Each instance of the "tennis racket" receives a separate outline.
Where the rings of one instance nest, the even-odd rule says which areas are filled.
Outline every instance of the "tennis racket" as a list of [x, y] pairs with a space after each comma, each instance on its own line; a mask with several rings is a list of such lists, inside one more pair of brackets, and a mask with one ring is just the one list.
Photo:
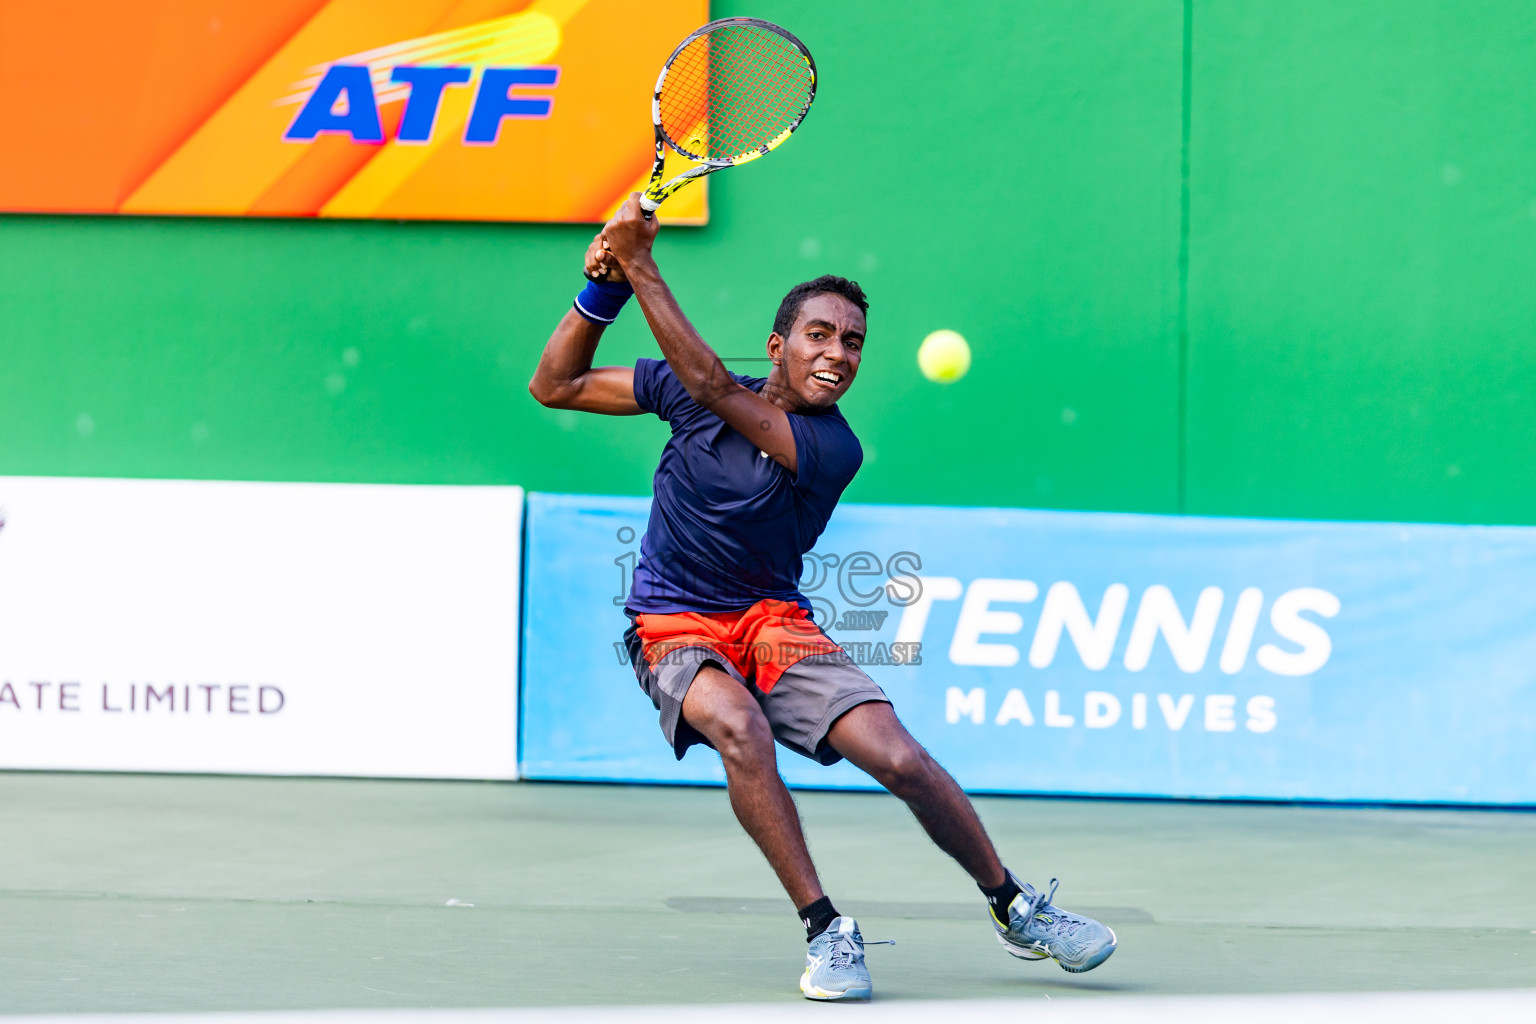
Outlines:
[[[759, 19], [739, 17], [715, 20], [694, 31], [675, 48], [657, 79], [652, 108], [655, 136], [655, 164], [639, 203], [647, 217], [684, 184], [716, 171], [755, 160], [781, 145], [802, 123], [816, 93], [816, 67], [810, 52], [800, 40], [780, 26]], [[663, 183], [662, 177], [667, 147], [697, 165]]]

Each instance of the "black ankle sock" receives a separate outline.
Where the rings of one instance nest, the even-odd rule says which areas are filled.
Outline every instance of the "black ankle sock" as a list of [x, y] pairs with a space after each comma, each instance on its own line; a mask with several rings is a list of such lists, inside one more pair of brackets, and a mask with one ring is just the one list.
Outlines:
[[992, 888], [978, 885], [993, 913], [993, 917], [1007, 926], [1008, 908], [1015, 897], [1019, 895], [1021, 891], [1011, 873], [1006, 873], [1005, 881], [1000, 887]]
[[826, 931], [832, 922], [839, 915], [828, 897], [824, 896], [805, 907], [799, 909], [799, 916], [807, 931], [807, 943], [816, 937]]

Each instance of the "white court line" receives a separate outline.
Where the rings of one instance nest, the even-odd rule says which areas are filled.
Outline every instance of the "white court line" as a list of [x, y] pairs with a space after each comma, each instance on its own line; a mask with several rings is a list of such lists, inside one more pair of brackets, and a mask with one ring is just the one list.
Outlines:
[[92, 1014], [0, 1016], [0, 1024], [587, 1024], [777, 1024], [805, 1020], [808, 1013], [853, 1013], [860, 1024], [925, 1024], [946, 1019], [1014, 1020], [1014, 1014], [1075, 1024], [1316, 1024], [1443, 1024], [1466, 1021], [1488, 1024], [1530, 1024], [1536, 1020], [1536, 989], [1413, 992], [1211, 996], [1049, 998], [1044, 995], [1008, 1000], [920, 1000], [855, 1004], [827, 1011], [807, 1001], [778, 1004], [726, 1004], [488, 1009], [276, 1011], [270, 1012]]

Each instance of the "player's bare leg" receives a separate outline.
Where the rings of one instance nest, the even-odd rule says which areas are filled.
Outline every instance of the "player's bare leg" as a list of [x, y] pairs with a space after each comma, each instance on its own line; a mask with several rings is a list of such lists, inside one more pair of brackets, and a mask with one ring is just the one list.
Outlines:
[[863, 1000], [871, 997], [872, 985], [864, 959], [864, 942], [854, 919], [838, 916], [821, 888], [804, 839], [798, 811], [777, 770], [775, 740], [769, 722], [752, 694], [724, 671], [707, 666], [696, 675], [682, 704], [683, 719], [713, 743], [724, 763], [731, 802], [737, 818], [762, 851], [802, 915], [808, 936], [807, 963], [799, 985], [808, 998], [819, 1000]]
[[1117, 942], [1113, 931], [1095, 920], [1061, 910], [1051, 903], [1056, 887], [1054, 879], [1047, 893], [1020, 882], [1004, 868], [972, 805], [958, 784], [904, 728], [888, 703], [870, 702], [855, 706], [836, 721], [827, 736], [833, 748], [906, 803], [932, 840], [974, 878], [991, 907], [994, 928], [1003, 947], [1014, 956], [1028, 960], [1052, 958], [1068, 972], [1081, 973], [1099, 965], [1113, 953]]
[[905, 729], [888, 703], [873, 701], [858, 705], [839, 717], [827, 735], [832, 747], [906, 804], [935, 844], [952, 857], [982, 888], [1001, 887], [1008, 876], [971, 802], [955, 780]]
[[812, 904], [824, 895], [805, 841], [797, 809], [777, 770], [775, 742], [769, 723], [753, 696], [736, 680], [711, 664], [700, 668], [685, 697], [682, 708], [683, 719], [706, 738], [719, 753], [724, 764], [730, 801], [739, 822], [763, 853], [797, 908]]

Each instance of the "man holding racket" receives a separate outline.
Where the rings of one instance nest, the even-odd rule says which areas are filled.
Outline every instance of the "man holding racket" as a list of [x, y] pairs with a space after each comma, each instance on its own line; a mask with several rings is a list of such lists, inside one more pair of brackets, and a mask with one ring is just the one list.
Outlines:
[[[765, 350], [773, 365], [766, 379], [732, 374], [681, 311], [651, 254], [657, 227], [634, 196], [624, 205], [586, 252], [587, 285], [551, 335], [529, 387], [545, 406], [614, 415], [656, 414], [672, 426], [654, 481], [654, 501], [626, 609], [632, 624], [624, 636], [638, 680], [660, 713], [661, 730], [679, 760], [692, 744], [707, 744], [722, 756], [732, 808], [797, 906], [811, 946], [800, 988], [809, 999], [868, 999], [871, 985], [857, 923], [839, 914], [823, 890], [807, 849], [795, 804], [777, 772], [775, 742], [826, 765], [846, 758], [906, 803], [932, 840], [974, 878], [986, 899], [997, 938], [1019, 959], [1054, 959], [1068, 972], [1090, 971], [1115, 951], [1115, 934], [1099, 922], [1062, 911], [1050, 902], [1056, 887], [1041, 893], [1005, 870], [968, 798], [948, 773], [904, 730], [883, 691], [812, 621], [809, 602], [798, 591], [803, 556], [812, 547], [862, 460], [861, 447], [836, 405], [857, 376], [865, 342], [867, 302], [857, 283], [828, 275], [792, 288], [779, 307]], [[665, 358], [641, 360], [633, 367], [593, 367], [598, 340], [633, 293]]]

